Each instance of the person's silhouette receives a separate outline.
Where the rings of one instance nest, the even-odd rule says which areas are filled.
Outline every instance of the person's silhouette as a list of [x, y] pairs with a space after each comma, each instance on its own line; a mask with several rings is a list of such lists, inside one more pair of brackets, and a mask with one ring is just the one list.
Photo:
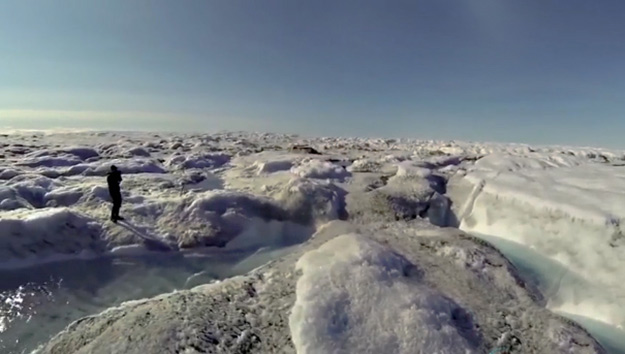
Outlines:
[[112, 164], [110, 172], [107, 175], [107, 180], [109, 192], [113, 202], [111, 217], [111, 221], [116, 222], [120, 220], [124, 220], [124, 218], [119, 215], [120, 207], [121, 209], [122, 199], [120, 187], [120, 184], [122, 180], [121, 173], [114, 164], [113, 166]]

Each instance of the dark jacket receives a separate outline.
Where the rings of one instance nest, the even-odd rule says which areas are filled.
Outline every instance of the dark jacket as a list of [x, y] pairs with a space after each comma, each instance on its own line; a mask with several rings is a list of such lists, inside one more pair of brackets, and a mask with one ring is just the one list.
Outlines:
[[115, 197], [120, 196], [121, 193], [120, 188], [120, 184], [122, 180], [121, 173], [120, 171], [112, 171], [107, 174], [107, 180], [109, 192], [112, 197]]

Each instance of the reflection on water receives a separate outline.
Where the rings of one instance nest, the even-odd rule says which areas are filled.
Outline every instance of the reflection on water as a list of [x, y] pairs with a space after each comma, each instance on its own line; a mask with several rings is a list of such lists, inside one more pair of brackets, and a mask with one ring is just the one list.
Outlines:
[[76, 260], [53, 263], [19, 270], [0, 270], [0, 352], [8, 354], [19, 353], [30, 353], [37, 346], [65, 328], [68, 324], [82, 317], [93, 314], [126, 301], [150, 297], [175, 290], [184, 289], [245, 273], [288, 250], [284, 249], [266, 249], [250, 255], [238, 252], [216, 252], [212, 254], [183, 254], [179, 253], [126, 257], [110, 257], [91, 260]]
[[[568, 271], [562, 264], [542, 255], [526, 246], [502, 238], [476, 233], [471, 234], [489, 242], [498, 248], [514, 265], [526, 280], [536, 285], [541, 291], [548, 301], [547, 307], [551, 309], [557, 309], [564, 303], [576, 298], [581, 299], [588, 298], [599, 289], [595, 289], [583, 279]], [[625, 331], [614, 326], [593, 320], [585, 317], [559, 312], [559, 314], [580, 324], [611, 354], [625, 354]]]

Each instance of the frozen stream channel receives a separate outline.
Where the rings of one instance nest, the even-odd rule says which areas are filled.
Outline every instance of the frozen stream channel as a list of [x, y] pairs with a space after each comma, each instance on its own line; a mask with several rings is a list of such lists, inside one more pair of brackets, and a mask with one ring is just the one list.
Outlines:
[[5, 354], [28, 353], [79, 318], [97, 313], [126, 301], [140, 299], [180, 289], [186, 289], [202, 284], [242, 274], [289, 250], [288, 248], [267, 248], [253, 254], [237, 252], [222, 252], [195, 254], [157, 254], [128, 257], [109, 257], [90, 260], [73, 260], [47, 264], [16, 270], [0, 270], [0, 352]]
[[[497, 237], [476, 233], [472, 234], [489, 242], [498, 248], [520, 271], [526, 280], [535, 282], [546, 298], [548, 308], [558, 308], [561, 302], [578, 294], [583, 295], [588, 289], [589, 284], [582, 279], [575, 276], [560, 264], [543, 256], [526, 246]], [[556, 311], [561, 315], [577, 322], [595, 337], [610, 354], [625, 354], [625, 331], [601, 322], [584, 317]]]

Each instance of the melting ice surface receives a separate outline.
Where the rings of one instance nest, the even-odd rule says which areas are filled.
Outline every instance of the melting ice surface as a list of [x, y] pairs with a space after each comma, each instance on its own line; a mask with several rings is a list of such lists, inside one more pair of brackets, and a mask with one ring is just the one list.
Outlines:
[[[575, 276], [559, 263], [545, 257], [528, 247], [502, 238], [472, 232], [472, 234], [489, 242], [499, 249], [519, 270], [526, 280], [533, 282], [541, 291], [548, 301], [548, 308], [557, 307], [558, 302], [567, 300], [570, 294], [583, 293], [588, 290], [591, 285], [579, 277]], [[625, 331], [601, 322], [584, 317], [556, 311], [563, 316], [571, 319], [583, 326], [586, 330], [592, 334], [610, 354], [625, 354]]]
[[470, 182], [471, 188], [463, 190], [466, 196], [460, 212], [460, 229], [492, 242], [523, 272], [526, 278], [535, 281], [545, 296], [547, 308], [581, 324], [611, 353], [625, 353], [625, 284], [622, 280], [622, 270], [625, 266], [623, 251], [625, 244], [625, 230], [622, 226], [625, 215], [625, 169], [606, 163], [593, 163], [572, 157], [567, 154], [551, 155], [514, 156], [491, 154], [476, 162], [463, 181]]
[[290, 248], [267, 248], [253, 253], [228, 252], [193, 254], [157, 254], [129, 257], [110, 257], [88, 260], [71, 260], [16, 270], [0, 270], [0, 352], [5, 354], [28, 353], [79, 318], [98, 313], [107, 308], [118, 305], [125, 301], [150, 297], [175, 290], [184, 289], [245, 273], [286, 252]]

